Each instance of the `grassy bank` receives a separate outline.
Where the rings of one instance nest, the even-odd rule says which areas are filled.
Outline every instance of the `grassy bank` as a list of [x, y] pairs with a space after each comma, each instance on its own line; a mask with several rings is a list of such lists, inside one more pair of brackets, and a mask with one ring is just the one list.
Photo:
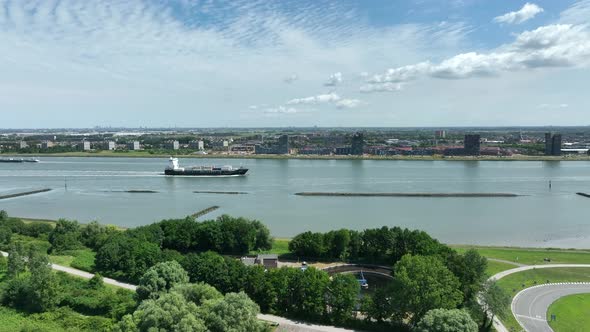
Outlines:
[[[223, 153], [202, 155], [198, 154], [176, 154], [175, 157], [190, 158], [226, 158], [249, 159], [295, 159], [318, 160], [421, 160], [430, 161], [435, 160], [458, 161], [590, 161], [590, 156], [585, 155], [579, 156], [578, 155], [557, 157], [553, 156], [527, 156], [523, 155], [505, 156], [444, 156], [440, 155], [428, 156], [404, 156], [400, 155], [392, 156], [386, 156], [366, 155], [362, 156], [336, 155], [265, 155], [243, 154], [224, 154]], [[79, 152], [23, 154], [10, 155], [13, 156], [29, 156], [33, 155], [37, 156], [60, 157], [112, 157], [143, 158], [167, 158], [175, 152], [165, 153], [150, 153], [150, 151], [105, 151], [83, 152]]]
[[569, 331], [586, 332], [590, 332], [590, 294], [577, 294], [564, 297], [554, 302], [549, 308], [547, 314], [548, 319], [552, 315], [556, 315], [556, 321], [550, 321], [549, 324], [555, 332], [565, 332]]
[[590, 250], [565, 249], [549, 248], [529, 248], [507, 247], [468, 246], [462, 245], [452, 245], [453, 248], [460, 252], [464, 252], [472, 248], [476, 250], [482, 255], [488, 258], [492, 258], [504, 260], [527, 265], [554, 264], [566, 263], [573, 264], [590, 264]]

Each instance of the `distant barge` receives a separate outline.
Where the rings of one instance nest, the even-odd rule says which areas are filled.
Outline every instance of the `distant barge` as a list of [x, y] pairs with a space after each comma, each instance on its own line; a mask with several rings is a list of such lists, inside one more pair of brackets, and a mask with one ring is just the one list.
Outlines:
[[242, 176], [247, 173], [248, 169], [241, 167], [237, 168], [228, 165], [224, 166], [195, 166], [184, 168], [179, 166], [178, 158], [174, 158], [170, 157], [169, 166], [165, 170], [165, 175], [180, 176]]
[[33, 158], [26, 158], [28, 159], [20, 158], [0, 158], [0, 163], [35, 163], [39, 162], [39, 159]]

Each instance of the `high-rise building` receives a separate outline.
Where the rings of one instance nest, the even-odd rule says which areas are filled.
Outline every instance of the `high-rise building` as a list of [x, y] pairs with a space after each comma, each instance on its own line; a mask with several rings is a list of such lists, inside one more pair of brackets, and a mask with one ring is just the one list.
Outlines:
[[288, 135], [281, 135], [278, 140], [278, 144], [277, 149], [278, 154], [289, 154], [289, 139]]
[[558, 134], [546, 133], [545, 136], [545, 155], [557, 156], [561, 156], [562, 135]]
[[105, 144], [105, 148], [110, 151], [115, 150], [116, 148], [116, 143], [113, 141], [107, 141]]
[[355, 133], [352, 138], [351, 150], [351, 154], [354, 155], [363, 155], [364, 151], [364, 141], [363, 134], [361, 133]]
[[140, 150], [141, 148], [140, 142], [138, 141], [135, 141], [128, 143], [128, 149], [131, 150]]
[[82, 150], [85, 151], [90, 151], [91, 149], [91, 143], [88, 141], [83, 141], [81, 145]]
[[255, 154], [290, 154], [289, 139], [289, 135], [281, 135], [279, 138], [277, 143], [270, 146], [266, 146], [258, 144], [256, 145], [254, 150]]
[[435, 137], [439, 139], [445, 139], [446, 137], [446, 131], [444, 130], [436, 130], [435, 133]]
[[180, 146], [178, 141], [174, 140], [175, 141], [169, 141], [164, 144], [164, 148], [168, 150], [178, 150]]
[[464, 142], [464, 151], [465, 155], [480, 155], [480, 139], [481, 139], [480, 135], [476, 134], [467, 134], [469, 135], [465, 135]]

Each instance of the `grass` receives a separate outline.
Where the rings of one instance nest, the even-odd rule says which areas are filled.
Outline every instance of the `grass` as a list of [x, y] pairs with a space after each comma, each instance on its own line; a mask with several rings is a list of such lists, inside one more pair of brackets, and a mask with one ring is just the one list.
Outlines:
[[42, 319], [40, 315], [27, 315], [10, 308], [0, 306], [0, 323], [0, 332], [27, 331], [41, 331], [45, 332], [72, 331], [77, 331], [74, 329], [66, 329], [57, 321], [53, 321]]
[[486, 271], [486, 275], [489, 277], [506, 270], [512, 269], [518, 267], [514, 265], [502, 262], [492, 261], [488, 261], [488, 265]]
[[561, 298], [554, 302], [549, 308], [547, 313], [547, 317], [550, 318], [552, 314], [556, 315], [556, 321], [550, 321], [549, 324], [555, 332], [565, 332], [569, 331], [576, 332], [590, 332], [590, 294], [577, 294]]
[[286, 238], [274, 238], [273, 241], [272, 247], [270, 250], [262, 251], [254, 251], [250, 252], [251, 255], [262, 254], [276, 254], [280, 256], [284, 256], [289, 254], [290, 253], [288, 247], [288, 245], [290, 241], [290, 239]]
[[87, 247], [83, 249], [71, 250], [66, 251], [59, 255], [50, 255], [49, 258], [52, 263], [60, 265], [74, 268], [89, 272], [94, 272], [94, 264], [96, 253]]
[[[544, 268], [529, 270], [513, 274], [503, 278], [498, 281], [498, 285], [507, 291], [513, 297], [521, 290], [539, 284], [561, 282], [586, 282], [590, 281], [590, 268]], [[511, 331], [519, 331], [522, 329], [513, 316], [510, 309], [507, 309], [508, 315], [500, 317], [505, 326]]]
[[[482, 255], [486, 257], [505, 260], [528, 265], [551, 264], [569, 263], [578, 264], [590, 264], [590, 251], [585, 250], [541, 248], [526, 248], [504, 247], [461, 246], [451, 246], [456, 250], [461, 253], [471, 248], [475, 249]], [[545, 258], [550, 259], [550, 262], [544, 261]]]

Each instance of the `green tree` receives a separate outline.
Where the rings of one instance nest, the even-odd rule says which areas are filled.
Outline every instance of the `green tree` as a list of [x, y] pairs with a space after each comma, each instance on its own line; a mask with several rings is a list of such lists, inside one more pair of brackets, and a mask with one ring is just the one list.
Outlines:
[[161, 251], [157, 244], [140, 240], [134, 237], [131, 237], [124, 234], [115, 234], [109, 238], [105, 244], [98, 250], [95, 261], [96, 270], [104, 274], [115, 278], [119, 278], [135, 282], [139, 281], [142, 275], [146, 272], [148, 268], [156, 264], [160, 259]]
[[458, 280], [443, 264], [438, 258], [430, 256], [417, 256], [405, 255], [394, 267], [393, 278], [390, 291], [391, 291], [393, 310], [395, 318], [401, 320], [409, 319], [414, 324], [420, 320], [429, 310], [439, 308], [452, 309], [462, 302], [463, 298], [461, 291], [459, 290], [460, 284]]
[[360, 289], [359, 283], [353, 275], [347, 274], [336, 274], [332, 279], [328, 287], [327, 300], [329, 306], [331, 310], [332, 319], [336, 322], [340, 323], [352, 318], [352, 314], [355, 307]]
[[9, 227], [5, 226], [0, 226], [0, 245], [4, 245], [9, 244], [12, 236], [12, 231]]
[[214, 252], [209, 251], [202, 253], [192, 253], [185, 256], [182, 265], [189, 275], [191, 282], [203, 282], [211, 285], [223, 293], [242, 291], [244, 284], [244, 280], [246, 273], [246, 267], [240, 262], [231, 258], [224, 257]]
[[312, 267], [310, 267], [303, 271], [294, 270], [300, 274], [300, 275], [290, 279], [289, 287], [293, 290], [293, 305], [294, 313], [303, 317], [318, 319], [325, 315], [326, 309], [326, 301], [325, 296], [327, 292], [327, 288], [329, 283], [329, 277], [327, 273]]
[[47, 255], [34, 252], [32, 252], [28, 261], [28, 265], [30, 273], [31, 295], [31, 299], [34, 305], [34, 311], [38, 311], [42, 312], [54, 308], [59, 301], [59, 285], [55, 276], [52, 271]]
[[315, 258], [319, 258], [323, 256], [325, 252], [323, 240], [324, 240], [322, 233], [314, 233], [309, 231], [296, 235], [289, 243], [289, 250], [299, 257]]
[[104, 286], [104, 280], [101, 274], [99, 273], [95, 273], [93, 277], [88, 281], [88, 287], [92, 289], [102, 289]]
[[156, 264], [147, 270], [145, 274], [141, 277], [137, 291], [139, 299], [156, 298], [163, 292], [167, 291], [176, 285], [186, 283], [189, 281], [189, 277], [187, 273], [177, 261], [169, 261]]
[[93, 221], [81, 228], [80, 232], [81, 236], [81, 240], [83, 244], [90, 248], [97, 249], [103, 244], [105, 243], [109, 235], [116, 231], [111, 228], [102, 225], [96, 221]]
[[124, 318], [118, 327], [124, 332], [139, 331], [143, 332], [162, 331], [186, 331], [203, 332], [208, 330], [200, 316], [200, 314], [197, 306], [193, 303], [188, 301], [180, 294], [173, 292], [164, 294], [157, 299], [144, 300], [133, 314], [133, 319]]
[[414, 330], [416, 332], [478, 332], [478, 327], [477, 325], [466, 311], [457, 309], [434, 309], [427, 312], [425, 316], [421, 319]]
[[181, 294], [187, 301], [195, 303], [197, 305], [201, 305], [205, 302], [211, 300], [220, 299], [224, 296], [217, 290], [213, 287], [209, 285], [204, 283], [200, 283], [190, 284], [181, 284], [177, 285], [172, 288], [171, 292], [175, 292]]
[[7, 212], [4, 210], [0, 210], [0, 222], [2, 222], [8, 220], [9, 217], [8, 216]]
[[507, 315], [511, 301], [511, 296], [503, 289], [497, 285], [496, 281], [489, 280], [484, 283], [483, 289], [480, 294], [480, 299], [484, 313], [483, 324], [485, 330], [490, 331], [493, 323], [493, 319], [495, 315]]
[[257, 315], [259, 312], [259, 308], [244, 292], [238, 293], [227, 293], [223, 299], [213, 300], [205, 302], [201, 310], [203, 314], [208, 329], [213, 332], [252, 332], [265, 331], [265, 324], [257, 319]]
[[24, 252], [23, 244], [19, 242], [11, 245], [9, 252], [7, 268], [7, 273], [9, 277], [14, 277], [26, 270], [26, 264], [27, 258]]
[[71, 221], [63, 219], [59, 219], [56, 224], [55, 228], [53, 230], [49, 235], [48, 239], [51, 244], [50, 252], [58, 253], [67, 250], [77, 249], [81, 246], [80, 237], [80, 226], [77, 221]]

